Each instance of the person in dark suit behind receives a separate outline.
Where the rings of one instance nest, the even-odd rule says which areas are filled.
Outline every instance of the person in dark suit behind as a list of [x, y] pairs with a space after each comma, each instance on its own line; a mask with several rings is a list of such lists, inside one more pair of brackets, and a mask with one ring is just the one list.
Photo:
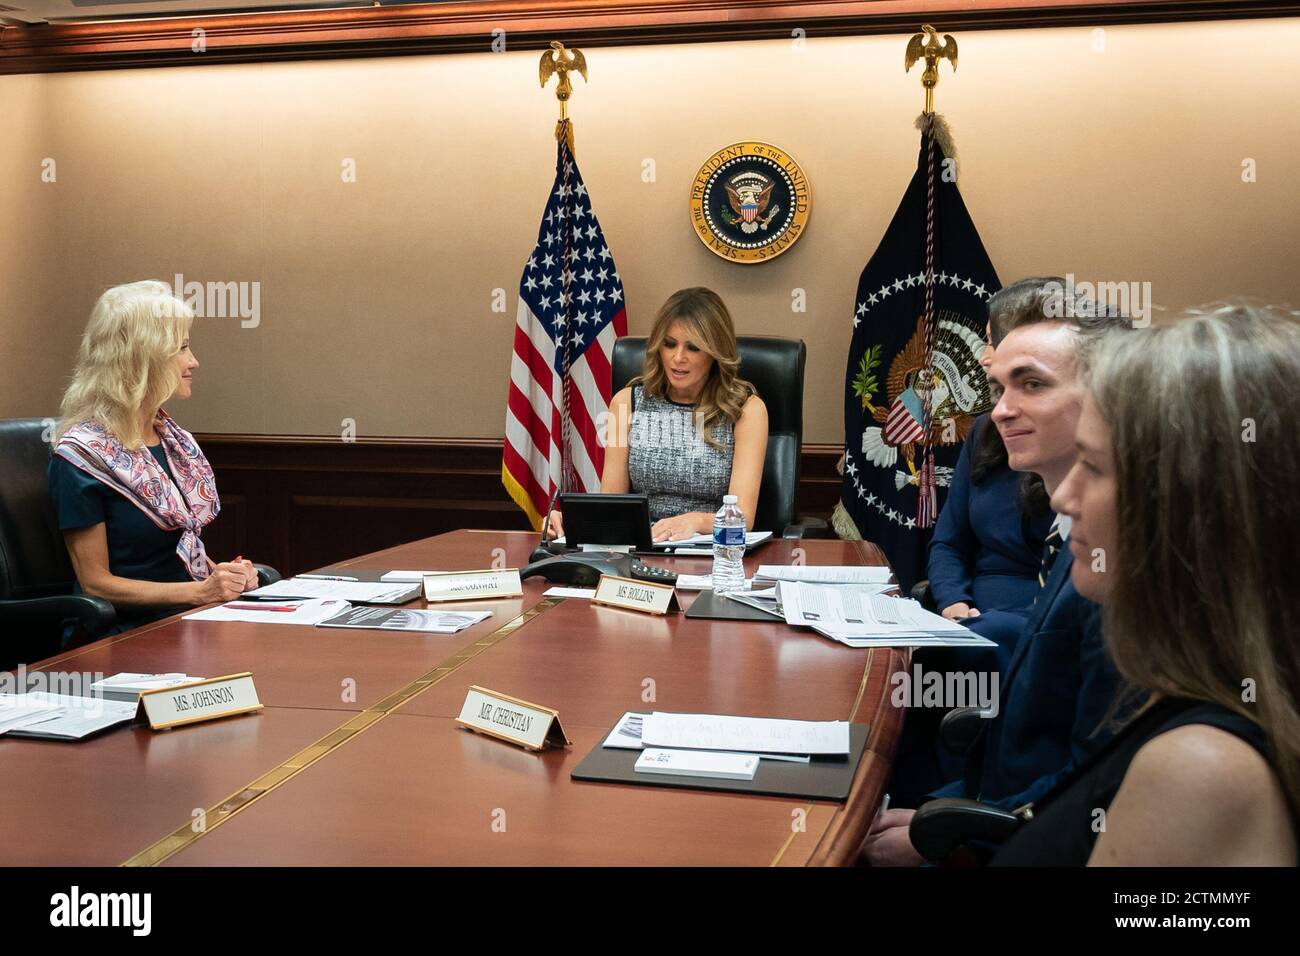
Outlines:
[[[997, 650], [975, 649], [942, 655], [947, 663], [964, 665], [961, 669], [1005, 668], [1039, 587], [1037, 577], [1042, 546], [1053, 518], [1041, 477], [1032, 472], [1019, 473], [1010, 468], [1006, 446], [987, 415], [976, 420], [961, 449], [944, 507], [940, 514], [929, 549], [927, 571], [935, 604], [943, 616], [958, 621], [998, 644]], [[980, 362], [987, 372], [995, 350], [1009, 331], [1035, 316], [1042, 317], [1044, 302], [1065, 280], [1053, 277], [1032, 277], [1000, 289], [988, 302], [988, 330], [991, 346]]]
[[1079, 460], [1053, 495], [1053, 504], [1073, 519], [1071, 575], [1078, 592], [1104, 605], [1106, 646], [1124, 679], [1149, 701], [1094, 758], [1034, 804], [1033, 817], [994, 856], [997, 865], [1297, 865], [1300, 828], [1300, 624], [1289, 557], [1300, 550], [1300, 393], [1300, 313], [1228, 305], [1105, 342], [1089, 360], [1089, 391], [1078, 425]]
[[[916, 648], [913, 661], [931, 672], [1004, 672], [1037, 593], [1041, 549], [1053, 518], [1041, 477], [1031, 472], [1019, 473], [1009, 467], [1006, 448], [987, 414], [975, 421], [962, 446], [928, 552], [928, 576], [933, 600], [944, 617], [960, 622], [997, 646], [962, 648]], [[897, 806], [914, 806], [924, 795], [962, 774], [962, 758], [946, 750], [938, 736], [942, 709], [911, 709], [904, 724], [888, 789]], [[979, 361], [987, 373], [994, 351], [1010, 330], [1033, 316], [1042, 316], [1044, 302], [1065, 280], [1053, 277], [1032, 277], [1015, 282], [996, 293], [988, 302], [987, 337], [991, 344]]]
[[[966, 756], [963, 776], [928, 796], [963, 796], [1011, 809], [1036, 798], [1108, 739], [1102, 722], [1115, 697], [1117, 677], [1103, 650], [1097, 607], [1077, 593], [1070, 581], [1071, 554], [1060, 544], [1069, 534], [1069, 519], [1056, 523], [1044, 546], [1041, 564], [1043, 583], [1000, 684], [997, 712], [988, 720]], [[1129, 323], [1084, 300], [1066, 299], [1063, 291], [1009, 332], [995, 352], [988, 374], [997, 402], [990, 418], [1004, 440], [1011, 469], [1038, 473], [1051, 493], [1075, 464], [1074, 435], [1084, 396], [1077, 363], [1087, 343], [1109, 331], [1129, 328]], [[908, 831], [914, 808], [888, 809], [875, 821], [862, 849], [865, 860], [873, 865], [918, 865], [924, 861], [909, 842]]]

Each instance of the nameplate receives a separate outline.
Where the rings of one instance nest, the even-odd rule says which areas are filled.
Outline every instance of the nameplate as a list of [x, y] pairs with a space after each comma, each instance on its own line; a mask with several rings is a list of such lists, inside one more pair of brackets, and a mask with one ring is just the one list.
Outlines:
[[532, 751], [539, 751], [549, 747], [564, 747], [571, 745], [561, 726], [558, 711], [525, 701], [478, 686], [473, 684], [469, 690], [456, 723], [473, 731], [518, 745]]
[[594, 603], [660, 615], [681, 610], [675, 595], [675, 589], [673, 585], [654, 583], [625, 577], [602, 575], [591, 600]]
[[144, 691], [140, 695], [137, 719], [146, 719], [154, 731], [192, 723], [258, 711], [263, 708], [256, 691], [251, 673], [245, 673], [207, 679], [177, 686]]
[[449, 572], [428, 572], [423, 576], [425, 600], [432, 603], [450, 601], [523, 596], [519, 569], [504, 569]]

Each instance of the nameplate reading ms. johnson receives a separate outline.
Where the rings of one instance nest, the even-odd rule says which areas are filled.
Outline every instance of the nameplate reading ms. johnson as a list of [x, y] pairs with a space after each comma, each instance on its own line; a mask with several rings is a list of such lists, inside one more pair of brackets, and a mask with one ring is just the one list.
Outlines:
[[600, 604], [659, 615], [681, 610], [675, 598], [675, 589], [672, 585], [655, 583], [624, 577], [601, 575], [595, 593], [591, 599], [592, 603]]
[[425, 600], [432, 603], [452, 601], [523, 596], [519, 569], [506, 569], [498, 570], [487, 569], [459, 572], [428, 572], [423, 577]]
[[258, 711], [263, 708], [256, 691], [251, 673], [247, 672], [142, 692], [139, 699], [140, 710], [136, 718], [146, 718], [154, 731], [202, 721]]
[[570, 743], [560, 724], [558, 711], [474, 685], [469, 690], [456, 723], [476, 732], [491, 736], [537, 752], [550, 746], [564, 747]]

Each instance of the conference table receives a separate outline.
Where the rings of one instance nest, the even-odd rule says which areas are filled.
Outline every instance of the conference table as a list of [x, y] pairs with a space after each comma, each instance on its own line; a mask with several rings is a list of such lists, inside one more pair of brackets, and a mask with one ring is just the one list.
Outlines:
[[[0, 865], [614, 865], [845, 865], [853, 862], [882, 796], [904, 714], [890, 703], [891, 676], [909, 664], [903, 648], [852, 649], [782, 622], [722, 621], [650, 615], [570, 598], [543, 597], [549, 582], [525, 579], [523, 597], [447, 605], [493, 611], [491, 617], [454, 636], [188, 620], [179, 615], [60, 654], [27, 669], [61, 673], [179, 672], [208, 678], [251, 671], [263, 708], [255, 713], [157, 731], [136, 723], [73, 744], [0, 736], [7, 785], [0, 792]], [[571, 780], [570, 773], [626, 712], [654, 710], [869, 723], [868, 742], [846, 802]], [[463, 529], [332, 565], [332, 569], [470, 569], [525, 566], [538, 538], [531, 533]], [[455, 722], [471, 684], [556, 709], [572, 746], [533, 752], [465, 729]], [[886, 564], [873, 544], [832, 540], [772, 540], [746, 556], [747, 574], [761, 564]], [[681, 573], [708, 573], [707, 556], [645, 559]], [[678, 592], [685, 608], [695, 596]]]

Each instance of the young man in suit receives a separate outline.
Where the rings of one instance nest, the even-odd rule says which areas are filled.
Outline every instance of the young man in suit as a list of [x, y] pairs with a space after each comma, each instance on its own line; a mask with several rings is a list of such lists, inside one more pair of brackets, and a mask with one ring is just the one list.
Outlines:
[[[1068, 519], [1057, 520], [1044, 545], [1040, 589], [1005, 673], [1001, 675], [998, 715], [988, 718], [966, 757], [964, 775], [930, 797], [967, 797], [1011, 810], [1035, 799], [1110, 736], [1101, 725], [1117, 690], [1117, 676], [1103, 649], [1098, 606], [1078, 595], [1071, 580], [1072, 555], [1065, 543], [1069, 533]], [[1129, 326], [1126, 320], [1102, 314], [1088, 302], [1066, 302], [1063, 298], [1010, 330], [996, 350], [988, 374], [997, 403], [991, 417], [1005, 443], [1011, 469], [1038, 473], [1051, 495], [1076, 461], [1075, 430], [1086, 392], [1077, 374], [1082, 351], [1093, 336]], [[891, 809], [878, 817], [863, 847], [862, 856], [872, 865], [918, 865], [923, 862], [907, 836], [914, 809]]]

